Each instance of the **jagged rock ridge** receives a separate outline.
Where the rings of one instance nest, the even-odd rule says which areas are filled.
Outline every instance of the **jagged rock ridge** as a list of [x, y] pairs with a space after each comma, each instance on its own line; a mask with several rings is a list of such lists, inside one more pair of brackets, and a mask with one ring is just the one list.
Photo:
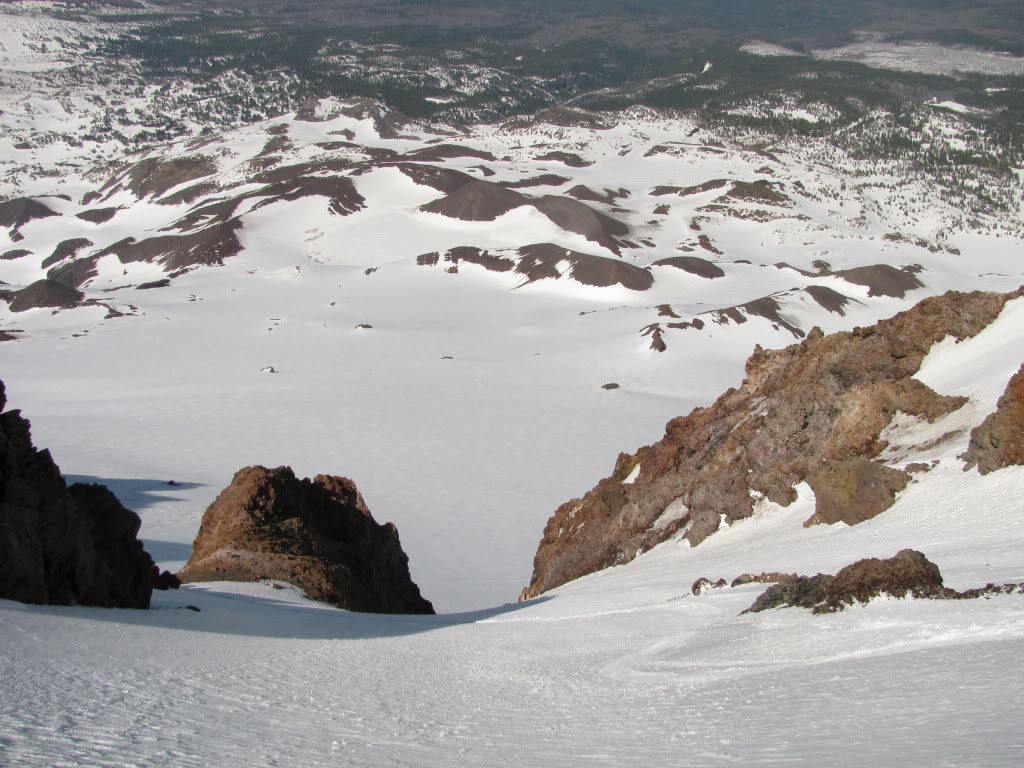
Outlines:
[[[36, 449], [31, 442], [30, 424], [16, 409], [0, 414], [0, 598], [30, 603], [131, 608], [149, 608], [152, 589], [176, 586], [178, 581], [168, 573], [161, 574], [137, 537], [141, 521], [137, 514], [123, 507], [106, 486], [86, 484], [66, 485], [48, 451]], [[0, 381], [0, 412], [6, 404], [4, 385]]]
[[183, 582], [281, 580], [302, 588], [308, 596], [353, 611], [388, 613], [434, 613], [431, 603], [423, 598], [409, 575], [407, 555], [403, 552], [395, 525], [375, 522], [354, 483], [348, 478], [324, 475], [299, 480], [289, 467], [268, 468], [255, 466], [242, 468], [205, 512], [189, 561], [179, 575]]
[[1024, 288], [1008, 294], [954, 292], [924, 300], [913, 308], [872, 326], [826, 336], [816, 328], [800, 343], [772, 352], [757, 347], [746, 363], [746, 377], [739, 389], [730, 389], [708, 408], [700, 408], [667, 424], [664, 439], [631, 455], [620, 454], [613, 473], [583, 497], [563, 504], [549, 520], [535, 556], [533, 578], [520, 597], [527, 599], [586, 574], [623, 562], [674, 535], [683, 535], [694, 547], [724, 524], [750, 516], [758, 498], [788, 506], [796, 497], [795, 485], [806, 480], [816, 492], [816, 512], [806, 524], [838, 522], [856, 524], [886, 509], [909, 480], [908, 473], [875, 460], [887, 445], [879, 436], [897, 411], [932, 420], [961, 407], [966, 398], [941, 396], [913, 377], [932, 345], [949, 334], [960, 340], [976, 335], [996, 318], [1007, 301], [1024, 295]]

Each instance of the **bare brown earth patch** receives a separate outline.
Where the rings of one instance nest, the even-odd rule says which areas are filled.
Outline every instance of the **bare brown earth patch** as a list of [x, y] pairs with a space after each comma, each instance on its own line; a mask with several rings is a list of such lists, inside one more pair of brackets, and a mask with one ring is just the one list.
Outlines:
[[76, 214], [76, 217], [94, 224], [104, 223], [112, 219], [120, 209], [119, 207], [105, 207], [86, 210]]
[[701, 184], [686, 187], [670, 186], [657, 186], [651, 191], [652, 196], [663, 196], [667, 195], [688, 196], [707, 192], [723, 188], [729, 185], [729, 180], [725, 179], [712, 179]]
[[617, 285], [636, 291], [645, 291], [653, 285], [653, 278], [649, 271], [619, 260], [574, 251], [549, 243], [525, 246], [519, 249], [520, 259], [515, 271], [526, 276], [528, 283], [541, 279], [560, 276], [556, 265], [564, 260], [571, 265], [569, 273], [573, 279], [586, 285], [601, 287]]
[[799, 269], [785, 262], [779, 262], [775, 266], [781, 269], [792, 269], [807, 277], [820, 277], [835, 276], [854, 284], [868, 287], [868, 297], [880, 296], [904, 298], [909, 291], [924, 287], [924, 283], [916, 276], [922, 269], [916, 265], [897, 268], [887, 264], [877, 264], [843, 270], [832, 271], [830, 265], [822, 261], [816, 261], [817, 272], [813, 272]]
[[30, 221], [60, 215], [37, 199], [22, 197], [0, 202], [0, 226], [9, 227], [16, 230]]
[[845, 316], [845, 308], [850, 302], [854, 300], [826, 286], [811, 285], [804, 288], [805, 292], [813, 298], [815, 302], [828, 311]]
[[[521, 596], [529, 598], [588, 573], [633, 559], [637, 553], [678, 534], [696, 546], [722, 524], [751, 516], [755, 497], [788, 506], [796, 498], [795, 485], [805, 480], [824, 463], [876, 458], [887, 445], [879, 436], [898, 411], [931, 421], [961, 406], [963, 399], [940, 396], [912, 377], [933, 344], [948, 335], [961, 339], [972, 337], [994, 320], [1008, 300], [1024, 295], [1024, 288], [1010, 294], [953, 292], [923, 300], [913, 308], [872, 326], [826, 336], [815, 328], [800, 343], [772, 352], [757, 347], [746, 363], [746, 377], [738, 389], [728, 390], [712, 405], [668, 422], [664, 439], [631, 455], [621, 454], [612, 474], [584, 496], [561, 505], [549, 519], [535, 557], [533, 577]], [[621, 482], [639, 465], [635, 483]], [[652, 337], [661, 328], [656, 323], [646, 329]]]
[[529, 199], [519, 193], [490, 182], [467, 177], [467, 180], [444, 197], [421, 206], [421, 210], [467, 221], [492, 221], [511, 210], [529, 204]]
[[138, 241], [130, 237], [109, 246], [93, 258], [97, 258], [114, 253], [122, 263], [139, 262], [159, 263], [170, 271], [196, 265], [221, 265], [225, 259], [240, 253], [242, 247], [236, 232], [241, 228], [241, 221], [236, 218], [190, 233], [158, 236]]
[[397, 529], [390, 523], [381, 526], [374, 520], [354, 483], [347, 478], [325, 475], [299, 480], [289, 467], [268, 468], [255, 466], [238, 470], [231, 483], [206, 510], [189, 561], [179, 575], [183, 582], [281, 580], [302, 588], [308, 596], [348, 610], [387, 613], [434, 613], [430, 602], [422, 598], [408, 571], [408, 559], [400, 545]]
[[448, 159], [463, 158], [472, 158], [492, 162], [496, 160], [495, 156], [489, 152], [455, 144], [439, 144], [425, 147], [405, 153], [403, 159], [412, 161], [427, 162], [440, 162]]
[[617, 254], [620, 249], [619, 238], [630, 233], [627, 225], [576, 200], [559, 196], [545, 196], [532, 201], [532, 205], [563, 229], [580, 234], [589, 240], [603, 246]]
[[445, 261], [457, 266], [461, 262], [466, 262], [476, 264], [494, 272], [509, 272], [515, 267], [515, 261], [475, 247], [456, 247], [447, 251], [444, 257]]
[[218, 190], [219, 186], [214, 183], [202, 182], [185, 187], [185, 188], [159, 198], [156, 202], [163, 205], [171, 205], [190, 204], [203, 197], [209, 196]]
[[94, 244], [89, 238], [74, 238], [66, 240], [57, 245], [51, 255], [42, 261], [41, 268], [45, 269], [56, 263], [75, 256], [81, 250]]
[[96, 265], [99, 259], [99, 255], [88, 255], [51, 267], [47, 272], [47, 279], [58, 282], [73, 288], [78, 288], [97, 275]]
[[83, 300], [84, 294], [72, 287], [50, 279], [43, 279], [33, 283], [21, 290], [9, 292], [10, 311], [16, 313], [35, 308], [68, 308], [76, 306]]
[[0, 254], [0, 260], [15, 260], [32, 254], [31, 251], [24, 249], [14, 249]]
[[654, 262], [653, 266], [668, 266], [680, 269], [694, 275], [708, 279], [714, 279], [726, 276], [724, 270], [713, 263], [702, 258], [690, 256], [667, 257]]
[[577, 199], [592, 202], [597, 202], [612, 205], [619, 199], [629, 197], [630, 195], [629, 191], [623, 188], [615, 190], [606, 188], [601, 192], [596, 191], [583, 185], [577, 185], [566, 192], [567, 195]]
[[179, 185], [211, 176], [217, 172], [217, 164], [212, 158], [200, 155], [167, 159], [147, 158], [132, 165], [125, 171], [114, 176], [99, 190], [108, 197], [122, 189], [128, 189], [139, 199], [152, 196], [160, 197]]
[[560, 186], [570, 181], [569, 177], [560, 176], [555, 174], [543, 174], [513, 181], [496, 182], [502, 186], [510, 189], [525, 188], [539, 186]]
[[737, 181], [732, 182], [731, 188], [724, 197], [745, 201], [756, 202], [771, 205], [788, 205], [792, 203], [791, 199], [777, 189], [781, 186], [778, 182], [773, 183], [763, 180], [753, 182]]
[[553, 151], [533, 158], [537, 161], [555, 161], [574, 168], [583, 168], [593, 165], [592, 161], [586, 160], [577, 154], [561, 151]]
[[996, 410], [972, 431], [968, 450], [959, 457], [965, 461], [965, 471], [976, 466], [982, 475], [1008, 466], [1024, 464], [1024, 364], [1010, 380], [1004, 393], [998, 401]]
[[617, 259], [578, 252], [550, 243], [529, 245], [518, 249], [507, 249], [493, 252], [473, 247], [459, 247], [451, 249], [443, 255], [433, 252], [417, 256], [417, 264], [424, 266], [434, 266], [443, 261], [454, 266], [448, 270], [456, 272], [459, 264], [463, 262], [477, 264], [491, 271], [500, 272], [514, 271], [526, 278], [520, 286], [546, 279], [558, 279], [564, 276], [560, 265], [568, 265], [565, 274], [579, 283], [597, 287], [621, 286], [638, 291], [648, 290], [653, 284], [653, 278], [649, 271]]
[[701, 234], [698, 239], [698, 243], [700, 247], [716, 255], [723, 255], [723, 252], [714, 246], [709, 236], [705, 234]]

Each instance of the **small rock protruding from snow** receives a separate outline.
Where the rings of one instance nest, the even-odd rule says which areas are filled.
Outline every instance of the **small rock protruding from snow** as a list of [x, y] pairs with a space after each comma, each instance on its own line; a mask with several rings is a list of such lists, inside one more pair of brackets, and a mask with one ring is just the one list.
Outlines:
[[274, 366], [266, 366], [262, 368], [258, 371], [262, 374], [274, 374], [278, 373]]

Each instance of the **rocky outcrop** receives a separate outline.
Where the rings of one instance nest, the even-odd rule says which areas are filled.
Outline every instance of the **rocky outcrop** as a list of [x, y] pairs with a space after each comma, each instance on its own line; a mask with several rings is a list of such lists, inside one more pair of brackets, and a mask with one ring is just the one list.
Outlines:
[[[105, 486], [77, 484], [67, 487], [48, 451], [32, 446], [29, 422], [15, 410], [0, 414], [0, 598], [29, 603], [134, 608], [148, 608], [154, 586], [175, 586], [174, 576], [161, 575], [137, 538], [141, 520], [134, 512], [127, 510]], [[0, 412], [6, 403], [3, 385], [0, 381]]]
[[968, 450], [960, 457], [966, 462], [965, 471], [975, 467], [983, 475], [1001, 468], [1013, 465], [1024, 465], [1024, 364], [1011, 379], [1005, 391], [998, 402], [996, 411], [988, 416], [983, 423], [972, 431]]
[[390, 523], [381, 526], [372, 517], [354, 483], [348, 478], [324, 475], [299, 480], [289, 467], [269, 468], [254, 466], [238, 470], [231, 483], [206, 510], [187, 565], [178, 575], [183, 582], [281, 580], [302, 588], [308, 596], [353, 611], [388, 613], [434, 613], [430, 602], [424, 599], [409, 574], [408, 559], [400, 545], [397, 529]]
[[757, 612], [783, 606], [805, 607], [817, 614], [836, 612], [856, 603], [865, 604], [884, 593], [899, 598], [908, 597], [949, 599], [963, 596], [943, 586], [943, 581], [939, 568], [920, 552], [905, 548], [889, 559], [867, 558], [856, 562], [842, 569], [834, 576], [819, 574], [813, 577], [799, 576], [783, 579], [764, 592], [746, 612]]
[[16, 313], [35, 308], [69, 308], [78, 305], [84, 298], [84, 294], [76, 289], [57, 281], [49, 279], [43, 279], [35, 282], [24, 288], [9, 293], [10, 311]]
[[844, 523], [854, 525], [874, 517], [892, 505], [898, 492], [903, 490], [911, 479], [907, 472], [890, 468], [879, 462], [857, 456], [843, 461], [825, 461], [808, 475], [806, 480], [815, 493], [816, 512], [804, 525]]
[[873, 462], [887, 445], [879, 435], [898, 411], [931, 421], [962, 406], [965, 398], [941, 396], [913, 377], [932, 345], [949, 334], [958, 339], [972, 337], [994, 320], [1008, 300], [1024, 295], [1022, 288], [1010, 294], [953, 292], [924, 300], [910, 310], [872, 326], [826, 336], [815, 327], [801, 343], [771, 352], [757, 347], [746, 363], [746, 377], [739, 389], [730, 389], [712, 405], [668, 422], [664, 439], [631, 455], [621, 454], [612, 473], [582, 498], [566, 502], [550, 517], [536, 555], [532, 580], [520, 597], [530, 598], [586, 574], [633, 559], [639, 553], [673, 536], [684, 535], [693, 547], [727, 523], [750, 516], [758, 498], [788, 506], [796, 497], [795, 485], [806, 480], [816, 485], [823, 497], [810, 522], [859, 522], [889, 507], [907, 474]]

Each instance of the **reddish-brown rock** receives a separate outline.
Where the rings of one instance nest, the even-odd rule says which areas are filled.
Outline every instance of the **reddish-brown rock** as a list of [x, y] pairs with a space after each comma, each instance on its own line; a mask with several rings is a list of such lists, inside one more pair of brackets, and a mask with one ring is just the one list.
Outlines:
[[998, 402], [996, 411], [988, 416], [983, 423], [972, 431], [968, 450], [960, 457], [966, 461], [965, 470], [976, 467], [982, 475], [1007, 466], [1024, 464], [1024, 364], [1010, 380], [1004, 393]]
[[745, 613], [756, 612], [784, 606], [809, 608], [814, 613], [832, 613], [859, 602], [865, 604], [884, 593], [899, 598], [910, 596], [920, 598], [958, 599], [972, 596], [945, 588], [939, 568], [918, 550], [904, 549], [889, 559], [869, 558], [863, 559], [841, 569], [836, 575], [818, 574], [812, 577], [798, 576], [784, 578], [764, 592]]
[[[137, 537], [141, 519], [125, 508], [105, 486], [76, 484], [68, 488], [49, 452], [32, 446], [29, 422], [15, 410], [0, 414], [0, 598], [30, 603], [131, 608], [148, 608], [153, 586], [174, 587], [173, 580], [160, 573]], [[0, 381], [0, 412], [6, 403], [3, 385]]]
[[268, 468], [255, 466], [238, 470], [231, 483], [206, 510], [189, 561], [179, 575], [183, 582], [281, 580], [302, 588], [308, 596], [353, 611], [389, 613], [434, 613], [430, 602], [424, 599], [409, 574], [408, 559], [400, 545], [397, 529], [390, 523], [381, 526], [373, 519], [354, 483], [347, 478], [324, 475], [299, 480], [289, 467]]
[[[814, 476], [820, 488], [830, 487], [831, 499], [812, 522], [836, 519], [858, 522], [865, 512], [851, 513], [851, 505], [868, 499], [867, 512], [876, 513], [887, 507], [906, 476], [900, 471], [868, 467], [887, 445], [879, 436], [897, 411], [932, 420], [962, 406], [965, 398], [940, 396], [913, 377], [931, 346], [949, 334], [960, 340], [974, 336], [996, 318], [1008, 300], [1024, 295], [1023, 288], [1009, 294], [952, 292], [923, 300], [913, 308], [870, 327], [828, 335], [814, 328], [802, 342], [773, 352], [756, 347], [746, 365], [746, 378], [738, 389], [730, 389], [708, 408], [700, 408], [667, 424], [664, 439], [631, 455], [620, 455], [614, 471], [585, 496], [562, 505], [549, 520], [535, 558], [533, 577], [521, 596], [524, 600], [584, 575], [626, 561], [681, 531], [694, 547], [725, 523], [751, 516], [755, 498], [765, 497], [784, 506], [796, 499], [795, 485]], [[634, 483], [622, 483], [639, 466]]]
[[810, 473], [806, 479], [815, 494], [816, 512], [804, 525], [845, 523], [852, 526], [871, 518], [893, 505], [897, 492], [903, 490], [910, 481], [910, 474], [905, 471], [893, 469], [877, 461], [871, 461], [862, 457], [856, 457], [842, 461], [825, 462]]

